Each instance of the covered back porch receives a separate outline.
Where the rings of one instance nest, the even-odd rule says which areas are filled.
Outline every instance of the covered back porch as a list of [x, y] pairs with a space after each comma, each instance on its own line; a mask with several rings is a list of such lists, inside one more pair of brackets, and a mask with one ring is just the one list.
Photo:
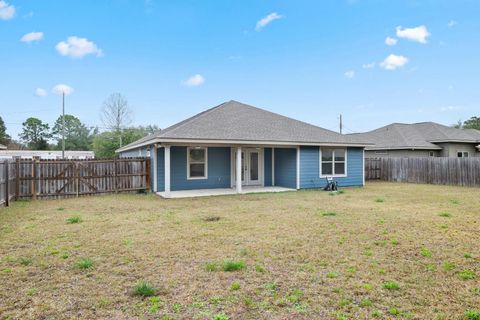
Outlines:
[[293, 191], [300, 188], [299, 169], [300, 147], [261, 145], [170, 145], [162, 144], [152, 148], [151, 152], [153, 172], [153, 190], [163, 197], [170, 198], [191, 197], [248, 193]]

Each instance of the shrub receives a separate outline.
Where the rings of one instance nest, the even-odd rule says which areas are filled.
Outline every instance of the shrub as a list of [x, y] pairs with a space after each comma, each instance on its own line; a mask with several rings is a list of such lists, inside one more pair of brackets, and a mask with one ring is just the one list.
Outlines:
[[459, 272], [458, 275], [461, 279], [466, 280], [470, 280], [475, 278], [475, 273], [473, 271], [469, 270], [464, 270], [466, 271]]
[[82, 222], [82, 221], [81, 217], [77, 216], [72, 216], [74, 217], [70, 217], [66, 219], [67, 223], [70, 224], [74, 224]]
[[386, 281], [388, 282], [384, 282], [383, 286], [385, 289], [392, 290], [398, 290], [400, 288], [399, 284], [393, 281]]
[[465, 317], [469, 320], [480, 320], [480, 311], [472, 310], [468, 310], [466, 311], [465, 312]]
[[93, 267], [94, 263], [91, 259], [87, 258], [84, 257], [79, 259], [76, 264], [76, 267], [80, 269], [88, 269], [92, 267]]
[[148, 282], [144, 280], [142, 280], [138, 282], [134, 288], [134, 295], [145, 297], [150, 297], [155, 295], [156, 294], [156, 290], [154, 286]]
[[246, 265], [244, 261], [224, 260], [222, 266], [223, 271], [227, 272], [236, 271], [240, 270], [245, 269]]

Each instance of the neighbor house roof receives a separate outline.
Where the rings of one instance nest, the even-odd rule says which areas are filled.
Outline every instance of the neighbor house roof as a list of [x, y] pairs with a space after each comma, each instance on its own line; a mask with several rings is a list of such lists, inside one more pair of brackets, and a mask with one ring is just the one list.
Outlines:
[[235, 101], [229, 101], [207, 110], [194, 116], [156, 133], [136, 141], [117, 150], [119, 152], [144, 146], [152, 143], [187, 142], [218, 143], [251, 143], [278, 144], [293, 145], [297, 144], [342, 145], [367, 145], [354, 137], [346, 136], [326, 129], [245, 104]]
[[434, 143], [450, 142], [475, 143], [480, 143], [480, 131], [473, 129], [459, 129], [432, 122], [421, 122], [412, 124], [394, 123], [368, 132], [350, 135], [364, 140], [369, 141], [375, 145], [366, 148], [372, 150], [385, 149], [415, 149], [438, 150], [443, 149]]
[[[43, 159], [57, 159], [62, 157], [62, 151], [54, 150], [0, 150], [0, 159], [23, 158], [32, 158], [37, 157]], [[83, 159], [94, 158], [95, 156], [94, 151], [75, 151], [65, 150], [65, 158], [70, 159]]]
[[1, 144], [0, 145], [0, 150], [6, 150], [7, 148], [5, 145]]

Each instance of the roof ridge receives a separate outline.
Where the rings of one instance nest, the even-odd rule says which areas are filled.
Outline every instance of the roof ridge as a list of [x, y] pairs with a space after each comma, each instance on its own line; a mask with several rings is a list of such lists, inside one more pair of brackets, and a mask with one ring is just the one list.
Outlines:
[[251, 108], [255, 109], [280, 117], [290, 120], [292, 120], [303, 124], [312, 127], [326, 131], [330, 132], [337, 135], [344, 136], [344, 135], [334, 131], [309, 123], [304, 121], [293, 118], [271, 111], [240, 102], [235, 100], [231, 100], [228, 102], [234, 102]]
[[161, 130], [160, 134], [155, 137], [160, 137], [163, 133], [173, 132], [172, 131], [177, 129], [189, 123], [194, 120], [198, 119], [204, 116], [214, 110], [226, 104], [232, 100], [225, 102], [208, 109], [194, 115], [182, 121], [164, 129], [165, 130]]

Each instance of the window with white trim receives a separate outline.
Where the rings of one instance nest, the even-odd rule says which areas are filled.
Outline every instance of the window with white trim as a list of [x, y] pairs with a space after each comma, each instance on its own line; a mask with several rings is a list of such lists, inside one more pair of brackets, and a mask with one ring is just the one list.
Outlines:
[[207, 162], [208, 164], [207, 147], [188, 147], [187, 150], [187, 179], [207, 179]]
[[320, 148], [320, 176], [346, 176], [346, 149], [340, 149]]
[[469, 157], [469, 152], [465, 151], [458, 151], [457, 153], [457, 157], [462, 158]]

